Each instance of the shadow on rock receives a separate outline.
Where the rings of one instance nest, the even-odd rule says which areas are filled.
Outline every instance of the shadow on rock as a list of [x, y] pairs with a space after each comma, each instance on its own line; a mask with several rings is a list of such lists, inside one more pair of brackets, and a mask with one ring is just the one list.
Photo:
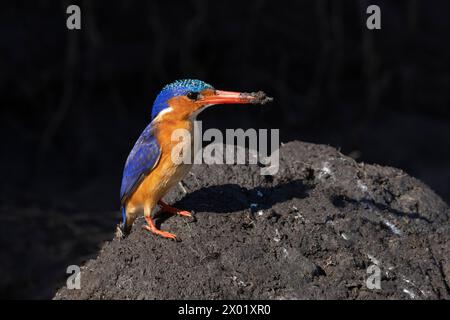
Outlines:
[[[235, 184], [227, 184], [205, 187], [189, 193], [180, 200], [176, 202], [173, 206], [184, 210], [188, 210], [197, 213], [205, 212], [222, 214], [238, 212], [248, 209], [252, 211], [264, 210], [272, 208], [275, 204], [284, 202], [296, 198], [302, 199], [307, 197], [308, 193], [312, 186], [304, 184], [302, 180], [298, 179], [271, 187], [259, 187], [248, 189]], [[158, 220], [158, 226], [172, 216], [161, 212], [157, 216]]]

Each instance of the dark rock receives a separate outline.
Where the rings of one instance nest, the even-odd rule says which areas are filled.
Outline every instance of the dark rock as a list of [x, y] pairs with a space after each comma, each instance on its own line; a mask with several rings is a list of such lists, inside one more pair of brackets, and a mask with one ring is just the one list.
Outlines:
[[[137, 220], [130, 235], [124, 240], [115, 239], [104, 245], [98, 257], [82, 267], [81, 290], [60, 289], [54, 299], [244, 299], [444, 299], [450, 299], [449, 279], [450, 275], [449, 266], [450, 246], [449, 207], [427, 186], [398, 169], [359, 163], [330, 147], [297, 142], [293, 142], [280, 147], [280, 172], [270, 179], [260, 175], [259, 166], [230, 165], [198, 166], [182, 181], [189, 194], [174, 190], [165, 198], [175, 206], [195, 212], [196, 222], [191, 222], [180, 217], [160, 218], [161, 228], [175, 233], [183, 241], [175, 242], [153, 235], [142, 229], [143, 219]], [[376, 264], [381, 270], [381, 290], [370, 289], [366, 286], [367, 268]]]

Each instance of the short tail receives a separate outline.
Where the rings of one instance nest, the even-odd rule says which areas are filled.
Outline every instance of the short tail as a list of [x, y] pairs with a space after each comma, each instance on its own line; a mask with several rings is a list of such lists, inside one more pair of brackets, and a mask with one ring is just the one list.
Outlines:
[[122, 225], [125, 226], [126, 222], [126, 211], [125, 206], [121, 206], [122, 220]]

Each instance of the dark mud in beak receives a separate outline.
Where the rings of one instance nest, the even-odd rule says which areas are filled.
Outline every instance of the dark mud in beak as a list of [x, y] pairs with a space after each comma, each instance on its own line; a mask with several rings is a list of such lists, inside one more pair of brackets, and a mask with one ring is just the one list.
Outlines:
[[264, 105], [265, 104], [273, 101], [273, 98], [268, 96], [262, 91], [257, 91], [259, 92], [243, 93], [242, 94], [242, 95], [248, 97], [252, 97], [251, 102], [249, 103], [256, 104], [260, 104]]

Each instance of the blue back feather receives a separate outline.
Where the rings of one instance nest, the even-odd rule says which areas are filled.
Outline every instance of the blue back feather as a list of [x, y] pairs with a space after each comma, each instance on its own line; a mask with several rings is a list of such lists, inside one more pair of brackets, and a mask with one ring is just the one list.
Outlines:
[[120, 195], [122, 205], [126, 202], [127, 198], [132, 194], [142, 181], [143, 178], [152, 170], [159, 160], [160, 154], [160, 147], [154, 134], [152, 124], [151, 122], [144, 130], [136, 142], [127, 159], [123, 173]]

